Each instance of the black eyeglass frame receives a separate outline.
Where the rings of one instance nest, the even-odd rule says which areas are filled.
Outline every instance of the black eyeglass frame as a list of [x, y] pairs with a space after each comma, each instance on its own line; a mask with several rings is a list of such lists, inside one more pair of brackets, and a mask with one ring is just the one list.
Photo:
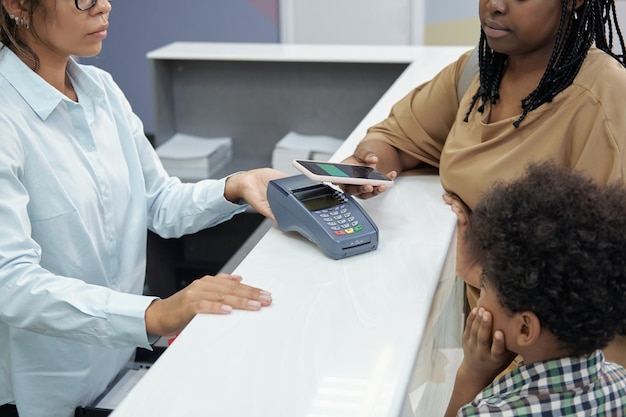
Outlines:
[[98, 0], [91, 0], [91, 4], [87, 7], [85, 8], [81, 8], [79, 5], [79, 0], [75, 0], [75, 7], [80, 11], [86, 11], [92, 8], [96, 5], [97, 1]]

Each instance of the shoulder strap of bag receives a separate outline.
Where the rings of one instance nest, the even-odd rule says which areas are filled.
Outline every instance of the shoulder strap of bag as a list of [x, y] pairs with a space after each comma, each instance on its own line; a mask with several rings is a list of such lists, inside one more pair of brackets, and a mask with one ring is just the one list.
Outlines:
[[465, 64], [458, 83], [457, 88], [457, 96], [459, 103], [467, 90], [474, 77], [479, 71], [478, 47], [474, 48]]

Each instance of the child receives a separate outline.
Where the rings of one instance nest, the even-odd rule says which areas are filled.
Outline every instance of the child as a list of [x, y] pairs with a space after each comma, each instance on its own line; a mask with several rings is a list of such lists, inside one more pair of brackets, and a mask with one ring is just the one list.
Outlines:
[[[499, 182], [479, 201], [470, 218], [470, 226], [464, 234], [467, 251], [459, 254], [459, 263], [476, 262], [481, 284], [478, 306], [469, 314], [464, 335], [464, 359], [458, 370], [454, 388], [446, 416], [533, 416], [556, 415], [579, 416], [626, 416], [626, 369], [605, 360], [601, 350], [617, 335], [626, 333], [626, 304], [623, 299], [626, 289], [626, 188], [621, 184], [602, 186], [569, 169], [560, 167], [551, 162], [530, 165], [524, 176], [510, 183]], [[493, 378], [512, 360], [516, 353], [523, 358], [518, 368], [492, 383]]]

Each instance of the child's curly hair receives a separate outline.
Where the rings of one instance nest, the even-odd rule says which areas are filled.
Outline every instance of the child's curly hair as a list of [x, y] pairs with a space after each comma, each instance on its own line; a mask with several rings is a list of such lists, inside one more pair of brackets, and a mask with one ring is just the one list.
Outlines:
[[471, 226], [467, 235], [471, 250], [483, 267], [483, 279], [496, 290], [502, 306], [509, 312], [533, 311], [544, 327], [554, 334], [564, 348], [572, 355], [585, 355], [604, 347], [617, 334], [626, 334], [626, 187], [621, 183], [601, 186], [577, 173], [549, 162], [531, 164], [524, 176], [510, 183], [497, 183], [481, 200], [470, 217]]

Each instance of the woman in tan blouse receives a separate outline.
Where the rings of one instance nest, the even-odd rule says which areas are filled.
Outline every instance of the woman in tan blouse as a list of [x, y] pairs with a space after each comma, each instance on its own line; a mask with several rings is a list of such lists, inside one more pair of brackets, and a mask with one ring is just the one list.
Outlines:
[[[459, 215], [459, 228], [466, 226], [468, 213], [482, 194], [497, 180], [508, 181], [521, 175], [530, 162], [549, 159], [583, 173], [603, 184], [626, 180], [626, 75], [623, 38], [616, 19], [614, 0], [479, 0], [481, 39], [478, 47], [479, 71], [460, 101], [457, 95], [457, 85], [470, 52], [466, 53], [428, 82], [419, 86], [394, 105], [388, 118], [371, 128], [346, 162], [370, 164], [393, 179], [400, 172], [422, 167], [437, 167], [444, 188], [449, 193], [446, 199]], [[605, 351], [610, 359], [626, 365], [626, 338], [620, 337]], [[367, 199], [384, 191], [385, 187], [349, 186], [346, 191]], [[472, 306], [479, 286], [477, 276], [457, 271], [468, 284], [468, 300]], [[613, 39], [618, 40], [623, 53], [616, 55], [613, 51]]]

